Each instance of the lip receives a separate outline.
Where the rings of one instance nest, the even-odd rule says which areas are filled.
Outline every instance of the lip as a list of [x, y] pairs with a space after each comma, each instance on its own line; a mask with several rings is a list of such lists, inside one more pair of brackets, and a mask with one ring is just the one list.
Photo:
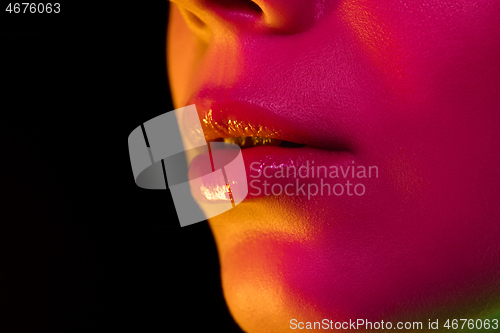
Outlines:
[[[308, 167], [329, 166], [334, 165], [347, 167], [353, 164], [353, 155], [347, 148], [346, 141], [329, 134], [325, 135], [320, 131], [309, 131], [298, 121], [275, 114], [261, 107], [238, 101], [219, 103], [191, 100], [190, 103], [195, 104], [198, 112], [206, 140], [209, 144], [217, 139], [246, 136], [259, 136], [305, 144], [306, 146], [298, 148], [293, 148], [274, 146], [261, 146], [241, 149], [245, 169], [248, 191], [244, 201], [268, 197], [273, 194], [270, 190], [274, 184], [279, 184], [282, 188], [291, 183], [298, 184], [295, 182], [319, 185], [321, 178], [307, 179], [294, 175], [293, 170]], [[221, 186], [210, 181], [201, 181], [201, 188], [191, 188], [193, 196], [197, 201], [207, 203], [216, 203], [222, 201], [235, 201], [240, 202], [244, 198], [238, 198], [238, 191], [231, 190], [231, 195], [220, 195]], [[207, 170], [208, 152], [195, 157], [192, 161], [189, 168], [190, 179], [196, 178], [200, 174], [199, 170]], [[292, 177], [277, 177], [276, 172], [281, 168], [289, 170]], [[232, 179], [226, 179], [230, 189], [236, 184], [231, 184]], [[323, 181], [331, 183], [335, 180], [323, 178]], [[219, 195], [206, 195], [211, 192]]]
[[242, 101], [235, 100], [220, 102], [213, 102], [209, 99], [191, 99], [187, 105], [195, 104], [207, 143], [222, 138], [240, 137], [245, 136], [250, 137], [255, 136], [266, 137], [293, 142], [330, 150], [349, 150], [348, 141], [341, 134], [340, 128], [332, 129], [313, 120], [293, 116], [297, 111], [291, 110], [278, 113], [257, 105]]
[[[272, 196], [307, 196], [308, 192], [304, 192], [310, 186], [320, 189], [323, 184], [328, 184], [331, 188], [340, 181], [343, 185], [346, 181], [340, 174], [340, 179], [328, 177], [331, 172], [330, 166], [334, 166], [348, 170], [348, 178], [351, 178], [350, 170], [355, 166], [352, 152], [327, 150], [309, 146], [298, 148], [285, 148], [277, 146], [260, 146], [260, 147], [241, 149], [246, 177], [247, 195], [241, 196], [243, 190], [234, 186], [242, 185], [241, 179], [242, 172], [235, 177], [227, 176], [226, 181], [231, 193], [222, 185], [209, 178], [203, 178], [191, 189], [193, 196], [197, 201], [207, 203], [217, 203], [223, 201], [232, 201], [237, 203]], [[208, 152], [195, 157], [189, 168], [190, 180], [208, 174], [207, 169]], [[218, 152], [218, 157], [225, 152]], [[317, 168], [325, 166], [321, 170]]]

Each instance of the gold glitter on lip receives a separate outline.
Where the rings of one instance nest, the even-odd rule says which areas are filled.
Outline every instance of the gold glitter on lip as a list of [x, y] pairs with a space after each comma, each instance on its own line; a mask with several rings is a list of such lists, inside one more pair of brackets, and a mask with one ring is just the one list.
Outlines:
[[205, 133], [205, 137], [206, 141], [213, 141], [217, 139], [224, 139], [239, 140], [238, 142], [232, 141], [225, 141], [230, 142], [257, 145], [271, 144], [275, 145], [276, 141], [281, 141], [277, 138], [280, 136], [281, 131], [263, 126], [250, 124], [249, 122], [229, 118], [221, 123], [213, 120], [213, 112], [211, 108], [202, 119], [202, 127]]

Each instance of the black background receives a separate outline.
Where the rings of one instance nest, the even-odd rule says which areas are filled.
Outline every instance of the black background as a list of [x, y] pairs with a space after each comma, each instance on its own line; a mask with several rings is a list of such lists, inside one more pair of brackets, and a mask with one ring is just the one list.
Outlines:
[[127, 137], [132, 130], [145, 121], [172, 109], [165, 65], [165, 36], [169, 2], [143, 3], [83, 3], [75, 1], [61, 4], [61, 14], [10, 14], [4, 11], [9, 2], [2, 2], [0, 21], [1, 124], [0, 245], [0, 332], [75, 332], [137, 330], [145, 332], [170, 331], [197, 332], [211, 330], [222, 332], [241, 332], [229, 314], [222, 295], [218, 260], [214, 242], [206, 221], [180, 229], [169, 191], [142, 190], [135, 185], [128, 155]]

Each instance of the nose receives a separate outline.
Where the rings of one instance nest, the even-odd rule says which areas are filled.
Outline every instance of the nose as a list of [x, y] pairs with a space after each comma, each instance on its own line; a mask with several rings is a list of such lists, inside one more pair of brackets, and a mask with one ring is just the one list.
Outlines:
[[325, 9], [325, 4], [328, 0], [214, 0], [171, 0], [177, 4], [190, 29], [204, 40], [208, 40], [212, 36], [218, 34], [236, 33], [240, 31], [276, 34], [293, 34], [301, 32], [311, 27], [317, 19], [321, 17]]

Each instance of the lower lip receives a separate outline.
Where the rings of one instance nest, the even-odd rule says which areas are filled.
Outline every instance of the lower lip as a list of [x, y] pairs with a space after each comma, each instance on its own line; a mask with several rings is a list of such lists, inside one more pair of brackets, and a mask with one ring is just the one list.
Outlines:
[[[259, 146], [241, 150], [245, 168], [247, 184], [242, 184], [248, 187], [248, 193], [243, 200], [247, 201], [272, 196], [278, 196], [303, 195], [304, 191], [297, 191], [304, 183], [305, 192], [308, 193], [307, 188], [312, 183], [318, 185], [328, 183], [332, 187], [336, 184], [352, 176], [351, 172], [355, 165], [352, 153], [348, 151], [327, 150], [309, 146], [298, 148], [288, 148], [276, 146]], [[203, 177], [191, 189], [193, 196], [197, 201], [205, 203], [213, 203], [232, 200], [227, 194], [224, 199], [219, 195], [212, 194], [221, 192], [221, 185]], [[200, 170], [207, 170], [207, 161], [209, 157], [205, 153], [194, 158], [189, 169], [189, 179], [194, 179], [200, 177]], [[330, 178], [332, 165], [346, 173], [339, 172], [340, 178]], [[241, 202], [244, 198], [232, 197], [235, 202]], [[232, 179], [228, 176], [227, 180], [231, 189]], [[238, 191], [231, 190], [232, 194], [237, 196]]]

